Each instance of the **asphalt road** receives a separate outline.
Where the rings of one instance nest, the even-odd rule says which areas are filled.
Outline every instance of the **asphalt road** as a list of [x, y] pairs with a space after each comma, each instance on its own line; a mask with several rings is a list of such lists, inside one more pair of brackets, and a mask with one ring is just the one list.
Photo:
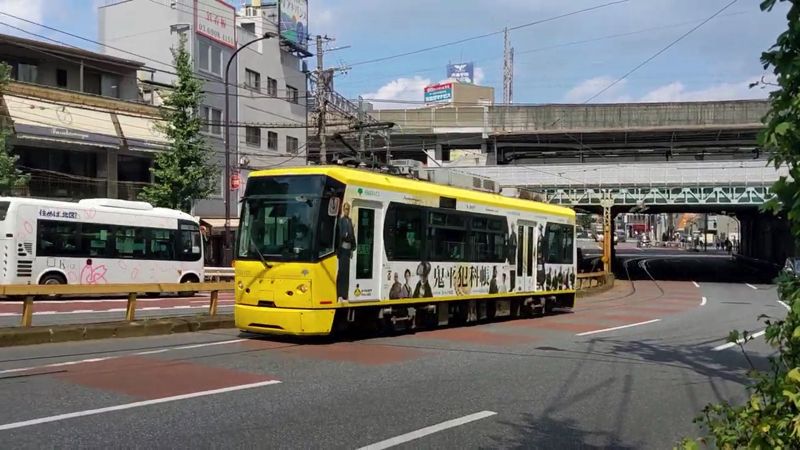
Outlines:
[[[772, 285], [739, 280], [728, 283], [711, 280], [732, 267], [728, 258], [703, 258], [693, 265], [691, 281], [665, 281], [682, 274], [685, 261], [675, 265], [670, 257], [638, 252], [628, 265], [634, 267], [633, 282], [619, 281], [613, 290], [579, 301], [574, 312], [545, 317], [350, 341], [265, 339], [241, 334], [235, 330], [155, 337], [57, 344], [0, 349], [0, 403], [10, 407], [0, 408], [0, 438], [18, 448], [66, 447], [279, 448], [383, 448], [397, 444], [399, 448], [670, 448], [679, 438], [698, 432], [691, 420], [707, 402], [744, 399], [746, 360], [736, 348], [721, 348], [730, 329], [762, 330], [756, 317], [762, 313], [778, 316], [785, 313]], [[762, 366], [770, 350], [761, 339], [747, 343], [751, 360]], [[641, 260], [643, 276], [637, 279]]]

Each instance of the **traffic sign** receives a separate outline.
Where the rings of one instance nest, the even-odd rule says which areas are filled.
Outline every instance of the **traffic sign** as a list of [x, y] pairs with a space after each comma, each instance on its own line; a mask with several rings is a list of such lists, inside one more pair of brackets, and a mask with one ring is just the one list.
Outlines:
[[237, 190], [240, 188], [241, 184], [241, 180], [240, 176], [238, 172], [236, 172], [231, 175], [230, 184], [230, 189], [233, 190]]

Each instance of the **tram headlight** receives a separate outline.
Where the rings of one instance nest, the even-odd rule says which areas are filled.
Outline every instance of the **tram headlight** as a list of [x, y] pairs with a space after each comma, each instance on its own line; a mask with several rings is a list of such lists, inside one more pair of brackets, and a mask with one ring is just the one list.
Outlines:
[[308, 289], [308, 286], [305, 284], [301, 284], [295, 289], [303, 293], [307, 293]]

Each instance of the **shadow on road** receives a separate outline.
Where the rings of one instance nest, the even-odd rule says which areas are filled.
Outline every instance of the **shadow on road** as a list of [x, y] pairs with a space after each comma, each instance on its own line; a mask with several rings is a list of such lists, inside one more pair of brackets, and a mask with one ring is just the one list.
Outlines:
[[774, 265], [734, 259], [723, 255], [709, 255], [699, 254], [695, 255], [686, 253], [678, 256], [649, 255], [626, 256], [616, 258], [614, 268], [615, 276], [620, 279], [643, 280], [648, 280], [652, 278], [659, 281], [693, 281], [698, 282], [772, 284], [779, 271]]
[[496, 443], [486, 448], [508, 448], [521, 449], [540, 448], [563, 449], [632, 449], [640, 447], [623, 445], [614, 434], [606, 431], [586, 431], [581, 429], [577, 421], [568, 418], [558, 419], [546, 415], [540, 416], [530, 413], [524, 413], [521, 421], [498, 421], [502, 425], [506, 426], [509, 431], [500, 436], [490, 437]]

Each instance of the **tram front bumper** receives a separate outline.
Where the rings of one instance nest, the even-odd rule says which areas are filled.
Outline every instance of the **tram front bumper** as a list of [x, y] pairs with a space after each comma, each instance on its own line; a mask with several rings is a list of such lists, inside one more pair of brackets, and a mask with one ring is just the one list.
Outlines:
[[235, 327], [245, 331], [264, 334], [299, 335], [329, 335], [332, 329], [336, 309], [296, 309], [264, 307], [236, 304], [234, 308]]

